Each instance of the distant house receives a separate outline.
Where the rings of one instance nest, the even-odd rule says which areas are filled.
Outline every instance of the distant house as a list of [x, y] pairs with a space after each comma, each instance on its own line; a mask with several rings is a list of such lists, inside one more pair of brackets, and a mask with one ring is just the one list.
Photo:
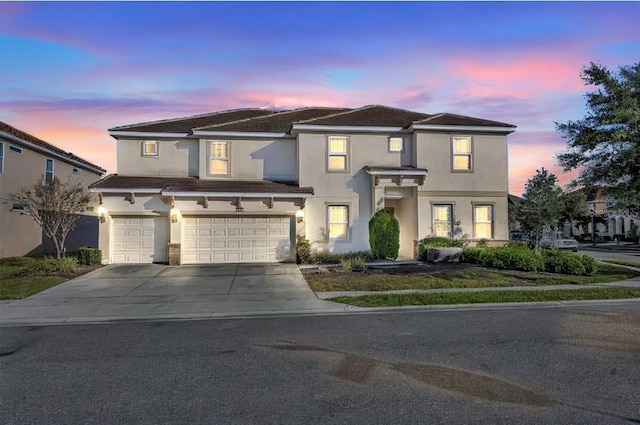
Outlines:
[[[595, 226], [596, 237], [607, 240], [627, 240], [632, 224], [640, 224], [640, 217], [637, 210], [627, 208], [621, 209], [616, 206], [616, 200], [606, 196], [602, 187], [583, 190], [587, 198], [586, 207], [589, 212], [594, 215], [593, 223]], [[583, 229], [578, 229], [576, 225], [578, 223], [574, 223], [574, 232], [582, 230], [586, 233], [592, 233], [592, 223], [586, 223]]]
[[[86, 187], [101, 177], [106, 171], [98, 166], [5, 123], [0, 121], [0, 257], [21, 256], [28, 254], [39, 254], [47, 251], [48, 241], [43, 236], [40, 228], [29, 216], [24, 214], [20, 205], [14, 205], [9, 198], [12, 193], [18, 192], [21, 188], [34, 184], [42, 175], [47, 181], [56, 176], [63, 182], [81, 183]], [[68, 238], [66, 248], [72, 250], [84, 245], [97, 246], [97, 217], [81, 217], [76, 229]]]
[[507, 185], [507, 135], [516, 130], [511, 124], [445, 113], [432, 115], [373, 104], [355, 109], [312, 107], [289, 110], [241, 109], [117, 127], [108, 130], [117, 143], [117, 173], [90, 185], [90, 189], [101, 196], [100, 210], [105, 219], [100, 226], [100, 245], [107, 263], [143, 262], [202, 263], [294, 261], [296, 236], [308, 238], [314, 250], [341, 252], [369, 250], [368, 222], [375, 212], [384, 208], [391, 210], [400, 223], [400, 257], [413, 257], [415, 241], [428, 235], [451, 236], [457, 226], [474, 240], [487, 239], [495, 243], [508, 240]]

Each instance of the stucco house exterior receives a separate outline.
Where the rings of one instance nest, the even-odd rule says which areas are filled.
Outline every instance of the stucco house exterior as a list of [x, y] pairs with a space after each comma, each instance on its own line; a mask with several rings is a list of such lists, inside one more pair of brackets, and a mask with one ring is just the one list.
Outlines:
[[516, 130], [511, 124], [445, 113], [433, 115], [376, 105], [353, 108], [310, 107], [291, 110], [243, 109], [115, 127], [108, 131], [117, 142], [117, 172], [89, 186], [100, 197], [100, 245], [106, 262], [168, 262], [172, 264], [294, 261], [296, 234], [309, 239], [313, 249], [340, 252], [369, 250], [368, 221], [378, 209], [389, 208], [400, 222], [400, 257], [413, 257], [415, 241], [427, 235], [451, 235], [457, 225], [472, 239], [508, 240], [507, 189], [507, 135]]
[[[106, 171], [100, 167], [10, 125], [0, 121], [0, 257], [21, 256], [28, 254], [40, 254], [47, 251], [47, 240], [43, 236], [40, 227], [27, 215], [22, 210], [20, 205], [14, 205], [9, 198], [11, 194], [35, 183], [41, 176], [48, 180], [56, 176], [63, 182], [80, 183], [85, 187], [101, 178]], [[84, 245], [97, 246], [98, 236], [98, 218], [88, 214], [80, 218], [74, 231], [69, 234], [66, 245], [67, 250], [74, 250]]]

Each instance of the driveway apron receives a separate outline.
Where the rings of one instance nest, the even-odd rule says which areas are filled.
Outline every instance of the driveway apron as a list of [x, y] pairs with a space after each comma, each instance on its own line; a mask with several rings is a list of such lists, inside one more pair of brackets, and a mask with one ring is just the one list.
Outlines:
[[296, 314], [344, 312], [344, 305], [320, 300], [309, 287], [295, 264], [227, 264], [172, 266], [152, 264], [109, 265], [22, 300], [5, 301], [0, 304], [0, 324], [12, 324], [98, 322], [117, 320], [177, 319], [243, 316], [258, 316], [264, 314], [286, 313]]

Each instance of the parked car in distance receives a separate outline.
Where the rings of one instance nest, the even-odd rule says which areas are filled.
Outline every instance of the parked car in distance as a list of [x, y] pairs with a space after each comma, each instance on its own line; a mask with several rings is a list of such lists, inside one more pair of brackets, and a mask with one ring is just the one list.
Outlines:
[[576, 253], [579, 249], [579, 243], [577, 240], [570, 238], [562, 238], [553, 240], [549, 239], [544, 239], [540, 241], [540, 246], [546, 248], [566, 250], [570, 250]]

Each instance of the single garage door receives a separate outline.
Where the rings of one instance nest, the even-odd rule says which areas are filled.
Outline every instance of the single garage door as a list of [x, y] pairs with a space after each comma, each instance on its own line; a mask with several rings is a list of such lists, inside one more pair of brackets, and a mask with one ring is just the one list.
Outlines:
[[273, 262], [292, 260], [292, 252], [291, 217], [183, 217], [182, 264], [207, 263]]
[[112, 247], [112, 263], [152, 263], [154, 256], [154, 217], [112, 217], [113, 234]]

